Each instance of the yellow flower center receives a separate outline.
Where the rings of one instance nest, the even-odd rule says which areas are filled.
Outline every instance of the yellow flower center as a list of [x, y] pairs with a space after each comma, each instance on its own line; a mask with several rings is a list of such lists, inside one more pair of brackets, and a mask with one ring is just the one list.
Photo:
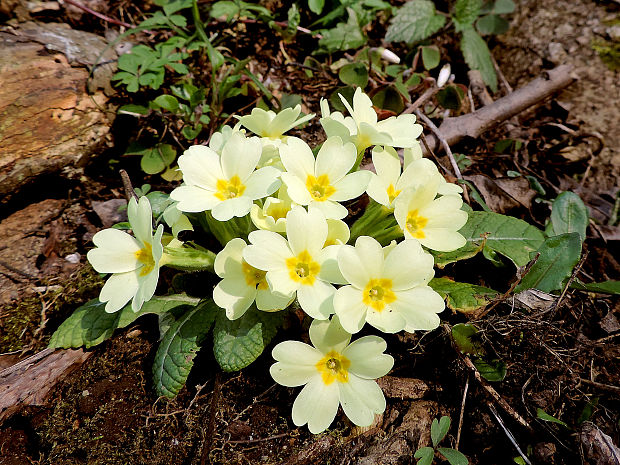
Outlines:
[[335, 188], [330, 184], [328, 174], [323, 174], [317, 178], [312, 175], [307, 175], [306, 186], [312, 197], [316, 201], [324, 201], [326, 200], [335, 193]]
[[155, 263], [153, 259], [152, 248], [151, 244], [145, 243], [143, 248], [136, 252], [135, 253], [136, 259], [144, 265], [140, 269], [139, 275], [142, 276], [148, 275], [155, 267]]
[[423, 229], [428, 222], [428, 218], [423, 217], [418, 214], [418, 210], [413, 210], [408, 213], [406, 223], [406, 228], [414, 238], [421, 239], [425, 238], [425, 234]]
[[323, 357], [316, 365], [317, 369], [321, 374], [324, 384], [328, 385], [336, 381], [343, 383], [348, 382], [348, 369], [352, 363], [347, 358], [337, 352], [332, 350]]
[[292, 280], [299, 282], [305, 285], [313, 285], [315, 281], [316, 277], [320, 270], [320, 265], [314, 261], [311, 255], [307, 251], [303, 251], [298, 256], [287, 259], [286, 264], [289, 271], [289, 275]]
[[355, 143], [358, 153], [358, 154], [365, 151], [366, 149], [372, 145], [372, 142], [368, 134], [364, 133], [360, 133], [358, 132], [356, 139], [356, 143]]
[[223, 179], [218, 179], [216, 184], [217, 192], [213, 195], [217, 198], [223, 201], [229, 199], [235, 198], [242, 195], [246, 188], [242, 183], [239, 177], [236, 175], [227, 180]]
[[396, 296], [392, 290], [392, 281], [388, 279], [371, 279], [366, 286], [363, 292], [363, 303], [380, 312], [383, 311], [386, 306], [396, 300]]
[[242, 260], [242, 269], [247, 285], [252, 287], [256, 287], [260, 290], [267, 290], [269, 287], [267, 282], [265, 278], [266, 274], [266, 271], [260, 270], [250, 265], [246, 262]]
[[396, 198], [401, 192], [401, 190], [396, 190], [392, 183], [391, 183], [387, 189], [387, 192], [390, 204], [392, 204]]

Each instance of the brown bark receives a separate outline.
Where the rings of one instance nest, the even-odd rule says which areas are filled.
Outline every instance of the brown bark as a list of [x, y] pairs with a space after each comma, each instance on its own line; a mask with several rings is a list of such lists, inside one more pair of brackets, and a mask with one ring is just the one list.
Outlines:
[[90, 33], [72, 30], [61, 25], [36, 25], [28, 23], [12, 33], [0, 32], [0, 142], [0, 199], [4, 202], [15, 192], [41, 174], [57, 172], [68, 166], [83, 166], [91, 155], [110, 142], [109, 130], [114, 115], [113, 111], [105, 111], [106, 97], [101, 91], [90, 95], [86, 91], [88, 70], [80, 65], [94, 60], [102, 48], [92, 50], [96, 46], [105, 45], [104, 40]]

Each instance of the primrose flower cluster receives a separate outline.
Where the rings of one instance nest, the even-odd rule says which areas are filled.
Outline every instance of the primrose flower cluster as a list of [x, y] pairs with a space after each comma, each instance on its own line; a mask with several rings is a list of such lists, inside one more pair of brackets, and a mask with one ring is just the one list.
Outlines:
[[[466, 243], [459, 230], [468, 219], [462, 208], [461, 187], [446, 182], [434, 163], [423, 157], [417, 139], [423, 130], [412, 115], [402, 115], [379, 121], [369, 97], [357, 88], [352, 104], [341, 98], [350, 116], [331, 110], [326, 100], [321, 100], [321, 123], [327, 137], [316, 153], [302, 139], [284, 134], [315, 115], [300, 116], [300, 105], [276, 113], [255, 108], [250, 115], [239, 117], [237, 125], [214, 134], [208, 146], [192, 145], [178, 160], [184, 183], [171, 192], [175, 220], [193, 218], [204, 214], [215, 237], [228, 237], [217, 256], [193, 252], [176, 237], [166, 236], [162, 247], [163, 225], [153, 234], [151, 211], [147, 198], [130, 201], [128, 215], [134, 235], [110, 229], [96, 233], [88, 259], [97, 271], [112, 274], [99, 296], [109, 313], [119, 310], [131, 300], [134, 312], [154, 295], [160, 267], [165, 265], [187, 269], [211, 269], [220, 279], [213, 291], [213, 299], [231, 321], [242, 317], [251, 308], [273, 313], [297, 305], [313, 320], [309, 332], [311, 345], [295, 341], [280, 342], [272, 351], [276, 362], [269, 371], [276, 382], [285, 386], [304, 386], [293, 405], [293, 423], [307, 426], [315, 434], [330, 426], [341, 404], [345, 414], [355, 425], [368, 426], [385, 408], [385, 398], [375, 379], [387, 374], [395, 361], [385, 353], [387, 343], [377, 335], [350, 339], [367, 325], [386, 333], [435, 329], [440, 323], [438, 314], [444, 310], [444, 299], [428, 285], [434, 274], [434, 257], [427, 251], [454, 251]], [[350, 213], [345, 204], [367, 193], [371, 200], [364, 213], [354, 222], [345, 222]], [[359, 169], [367, 151], [371, 149], [372, 169]], [[239, 226], [245, 217], [250, 229]], [[402, 149], [403, 164], [396, 149]], [[229, 234], [215, 234], [220, 228]]]

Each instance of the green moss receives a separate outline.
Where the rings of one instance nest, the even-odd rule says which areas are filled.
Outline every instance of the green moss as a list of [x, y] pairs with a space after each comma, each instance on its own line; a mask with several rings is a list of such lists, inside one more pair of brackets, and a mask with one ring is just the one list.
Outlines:
[[45, 293], [29, 296], [15, 303], [4, 306], [0, 321], [0, 353], [27, 349], [36, 351], [44, 349], [54, 329], [80, 305], [97, 295], [104, 282], [90, 266], [85, 265], [65, 280], [51, 279], [43, 284], [51, 288]]

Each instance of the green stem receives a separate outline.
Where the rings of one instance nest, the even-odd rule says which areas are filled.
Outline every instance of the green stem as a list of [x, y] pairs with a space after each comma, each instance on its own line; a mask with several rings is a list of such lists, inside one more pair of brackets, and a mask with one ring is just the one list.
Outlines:
[[214, 262], [217, 254], [205, 249], [201, 250], [192, 248], [182, 247], [177, 248], [169, 247], [164, 247], [164, 253], [159, 264], [183, 271], [207, 271], [214, 272]]
[[351, 227], [351, 236], [349, 242], [354, 243], [357, 238], [363, 235], [373, 237], [383, 245], [389, 244], [391, 240], [401, 237], [403, 234], [393, 215], [393, 211], [378, 203], [371, 200], [364, 213]]

